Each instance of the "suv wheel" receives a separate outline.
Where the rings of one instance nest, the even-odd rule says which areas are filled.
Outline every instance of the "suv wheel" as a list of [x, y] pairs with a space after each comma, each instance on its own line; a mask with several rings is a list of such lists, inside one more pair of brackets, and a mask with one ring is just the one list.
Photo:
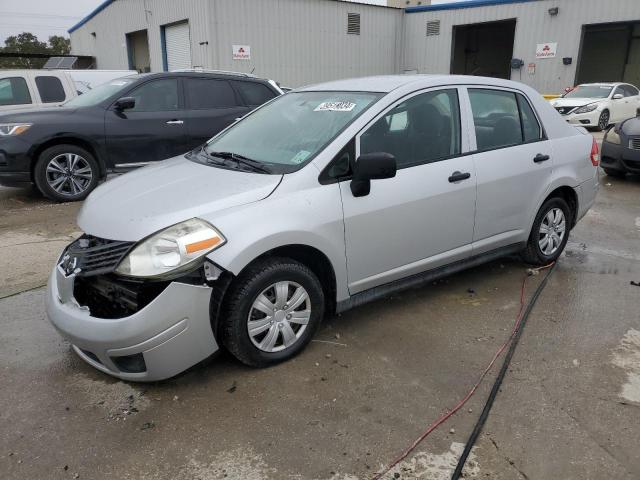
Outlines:
[[546, 265], [556, 260], [565, 248], [568, 238], [573, 216], [571, 211], [564, 199], [556, 197], [548, 200], [541, 207], [537, 215], [525, 249], [523, 252], [523, 257], [526, 262], [535, 265]]
[[324, 295], [321, 284], [313, 272], [303, 264], [287, 258], [271, 258], [252, 265], [236, 279], [228, 294], [222, 325], [222, 340], [227, 349], [237, 358], [245, 364], [256, 367], [264, 367], [289, 359], [301, 351], [309, 342], [319, 326], [324, 314]]
[[89, 152], [79, 147], [72, 145], [56, 145], [45, 150], [41, 153], [36, 164], [34, 174], [36, 186], [45, 196], [54, 201], [76, 201], [84, 199], [98, 185], [99, 175], [99, 170], [97, 162]]

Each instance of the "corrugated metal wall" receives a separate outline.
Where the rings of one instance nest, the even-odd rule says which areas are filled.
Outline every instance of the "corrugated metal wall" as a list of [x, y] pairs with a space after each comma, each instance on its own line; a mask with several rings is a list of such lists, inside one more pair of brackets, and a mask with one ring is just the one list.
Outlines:
[[[96, 56], [98, 68], [128, 68], [125, 33], [148, 28], [152, 72], [163, 69], [160, 30], [161, 25], [186, 19], [190, 22], [193, 66], [247, 72], [274, 79], [285, 85], [295, 86], [340, 78], [398, 72], [400, 67], [402, 10], [327, 0], [118, 0], [71, 34], [72, 49], [73, 53]], [[346, 35], [348, 12], [361, 14], [361, 35]], [[232, 60], [232, 47], [234, 45], [251, 45], [251, 60]]]
[[[573, 85], [577, 67], [582, 25], [620, 21], [640, 20], [640, 0], [541, 0], [532, 2], [450, 10], [432, 11], [406, 14], [402, 70], [416, 70], [420, 73], [450, 73], [453, 26], [517, 18], [513, 56], [524, 60], [525, 68], [512, 71], [512, 79], [526, 83], [544, 93], [560, 92], [564, 87]], [[536, 44], [557, 41], [558, 49], [556, 58], [535, 59]], [[441, 20], [440, 36], [426, 36], [426, 21]], [[529, 75], [527, 65], [530, 61], [536, 64], [535, 75]], [[572, 65], [564, 66], [561, 57], [573, 57]], [[549, 16], [548, 10], [553, 7], [559, 7], [559, 15]]]

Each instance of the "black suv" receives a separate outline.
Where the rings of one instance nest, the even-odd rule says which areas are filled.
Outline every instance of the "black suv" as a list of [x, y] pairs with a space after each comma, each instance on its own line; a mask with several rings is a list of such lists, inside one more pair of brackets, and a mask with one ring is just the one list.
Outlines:
[[7, 112], [0, 115], [0, 184], [10, 186], [34, 183], [47, 198], [59, 201], [83, 200], [110, 171], [122, 171], [181, 154], [195, 148], [256, 107], [282, 93], [275, 82], [232, 72], [182, 71], [136, 75], [113, 80], [67, 102], [63, 106]]

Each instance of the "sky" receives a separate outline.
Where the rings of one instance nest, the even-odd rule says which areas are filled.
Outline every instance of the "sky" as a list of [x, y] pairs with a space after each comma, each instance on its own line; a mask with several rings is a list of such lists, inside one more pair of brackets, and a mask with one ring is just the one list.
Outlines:
[[[50, 35], [61, 35], [68, 36], [66, 31], [104, 1], [101, 0], [0, 0], [0, 46], [4, 44], [5, 37], [28, 31], [35, 34], [42, 41], [46, 41]], [[351, 1], [361, 1], [361, 3], [386, 4], [386, 0], [347, 0]], [[455, 0], [433, 0], [433, 4], [450, 2]]]

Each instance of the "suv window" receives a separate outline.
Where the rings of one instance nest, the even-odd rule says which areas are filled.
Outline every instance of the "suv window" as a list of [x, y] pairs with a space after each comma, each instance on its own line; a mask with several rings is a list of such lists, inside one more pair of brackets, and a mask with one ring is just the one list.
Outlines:
[[477, 149], [481, 151], [516, 145], [526, 142], [542, 139], [542, 132], [533, 111], [525, 98], [516, 93], [501, 90], [481, 89], [469, 89], [469, 94], [475, 126]]
[[399, 104], [374, 123], [360, 138], [360, 154], [384, 152], [394, 155], [399, 168], [441, 160], [460, 153], [460, 126], [459, 103], [456, 89], [446, 89], [417, 95]]
[[189, 107], [192, 109], [207, 109], [232, 107], [237, 105], [234, 91], [228, 81], [223, 80], [196, 78], [189, 78], [186, 82], [186, 93]]
[[250, 106], [259, 106], [276, 96], [276, 93], [265, 85], [257, 82], [239, 81], [234, 81], [234, 84], [240, 92], [246, 104]]
[[28, 104], [32, 103], [31, 97], [25, 79], [21, 77], [12, 77], [0, 79], [0, 105], [13, 105]]
[[135, 89], [127, 95], [136, 98], [135, 107], [127, 111], [144, 112], [167, 111], [173, 111], [178, 109], [178, 79], [164, 79], [154, 80], [144, 84]]
[[35, 82], [42, 102], [46, 103], [63, 102], [66, 97], [63, 86], [59, 78], [51, 76], [35, 76]]

